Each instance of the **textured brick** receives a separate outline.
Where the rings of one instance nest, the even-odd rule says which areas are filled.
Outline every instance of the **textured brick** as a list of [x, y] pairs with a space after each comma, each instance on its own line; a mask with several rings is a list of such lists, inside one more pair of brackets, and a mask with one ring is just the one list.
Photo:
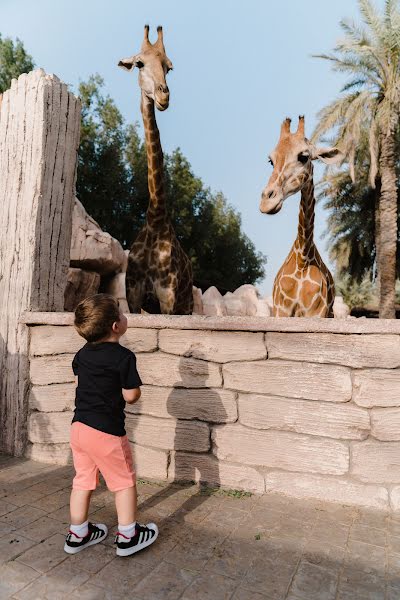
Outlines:
[[215, 445], [214, 452], [218, 459], [230, 462], [279, 468], [292, 471], [307, 472], [313, 472], [325, 474], [343, 474], [348, 471], [349, 459], [349, 449], [345, 443], [328, 439], [304, 436], [285, 432], [273, 431], [260, 431], [246, 428], [240, 425], [228, 425], [214, 428], [212, 436]]
[[374, 485], [367, 485], [347, 479], [343, 479], [335, 477], [326, 477], [317, 475], [279, 472], [270, 472], [265, 477], [266, 492], [275, 492], [300, 499], [316, 499], [328, 502], [335, 502], [348, 505], [362, 506], [380, 509], [388, 509], [388, 492], [385, 487]]
[[76, 386], [73, 382], [72, 384], [58, 384], [42, 386], [33, 386], [31, 389], [29, 399], [29, 406], [31, 410], [35, 410], [43, 412], [61, 412], [66, 410], [73, 411], [75, 404], [75, 394]]
[[140, 445], [169, 450], [183, 450], [197, 452], [204, 452], [208, 450], [210, 446], [210, 431], [207, 424], [196, 421], [175, 421], [171, 419], [160, 419], [142, 415], [127, 415], [126, 422], [126, 429], [129, 440]]
[[322, 333], [283, 333], [269, 332], [265, 335], [269, 358], [275, 358], [311, 362], [340, 364], [356, 368], [367, 367], [396, 368], [400, 366], [400, 335], [349, 335]]
[[222, 363], [241, 360], [252, 360], [266, 358], [267, 353], [264, 342], [264, 335], [260, 333], [205, 331], [175, 330], [160, 330], [159, 346], [161, 350], [170, 353]]
[[400, 369], [393, 370], [387, 369], [381, 369], [377, 370], [371, 369], [360, 371], [355, 371], [353, 380], [354, 386], [353, 399], [359, 406], [370, 407], [378, 406], [383, 407], [400, 406]]
[[47, 444], [35, 443], [33, 444], [28, 444], [25, 455], [28, 459], [40, 462], [52, 464], [63, 465], [72, 464], [72, 455], [69, 443], [53, 444]]
[[129, 328], [120, 341], [121, 345], [125, 346], [135, 353], [140, 352], [151, 352], [157, 349], [157, 331], [151, 329], [133, 328]]
[[350, 404], [339, 404], [323, 402], [296, 400], [278, 397], [249, 394], [241, 394], [238, 399], [240, 418], [242, 424], [258, 429], [276, 429], [342, 439], [365, 439], [368, 435], [370, 427], [369, 411]]
[[344, 402], [351, 399], [351, 385], [350, 370], [342, 366], [272, 360], [258, 361], [226, 364], [223, 368], [224, 387], [246, 392], [254, 392], [287, 397], [336, 402]]
[[237, 404], [234, 392], [221, 389], [194, 389], [170, 388], [151, 386], [143, 386], [141, 399], [136, 403], [126, 407], [127, 413], [144, 414], [164, 418], [193, 419], [218, 423], [237, 421]]
[[242, 465], [234, 465], [216, 460], [216, 458], [210, 455], [198, 455], [190, 453], [177, 452], [173, 452], [171, 456], [171, 462], [168, 469], [168, 479], [179, 481], [201, 481], [231, 489], [241, 489], [260, 493], [264, 493], [264, 477], [254, 468]]
[[167, 478], [168, 452], [131, 443], [130, 444], [134, 461], [136, 474], [138, 477], [159, 480], [164, 480]]
[[35, 356], [54, 355], [58, 354], [75, 353], [87, 342], [78, 334], [73, 326], [62, 326], [40, 325], [30, 329], [31, 338], [30, 345], [30, 355]]
[[158, 352], [149, 354], [138, 354], [137, 359], [138, 369], [144, 384], [160, 386], [191, 387], [197, 388], [208, 387], [219, 387], [222, 383], [222, 379], [219, 365], [201, 360], [169, 355], [165, 353]]
[[45, 385], [55, 383], [63, 383], [74, 382], [74, 375], [72, 369], [73, 354], [64, 354], [62, 355], [37, 357], [33, 357], [30, 362], [30, 373], [31, 383], [35, 385]]
[[73, 416], [73, 412], [47, 413], [38, 413], [31, 413], [28, 423], [28, 437], [30, 442], [43, 444], [54, 443], [65, 443], [69, 442], [70, 432], [70, 428]]
[[351, 454], [351, 471], [352, 475], [365, 482], [383, 483], [400, 483], [400, 443], [396, 442], [382, 442], [374, 440], [366, 440], [366, 441], [353, 444]]
[[400, 441], [400, 408], [376, 408], [371, 410], [371, 434], [377, 439], [384, 441]]

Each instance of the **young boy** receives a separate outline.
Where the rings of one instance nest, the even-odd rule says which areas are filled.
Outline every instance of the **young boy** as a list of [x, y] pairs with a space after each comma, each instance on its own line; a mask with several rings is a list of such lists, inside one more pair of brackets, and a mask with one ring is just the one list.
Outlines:
[[81, 302], [76, 309], [74, 324], [77, 331], [87, 342], [73, 359], [72, 367], [77, 380], [75, 411], [71, 429], [71, 447], [76, 474], [73, 480], [70, 502], [71, 526], [63, 549], [68, 553], [74, 554], [89, 546], [103, 541], [108, 533], [107, 525], [88, 523], [89, 504], [92, 492], [97, 487], [99, 470], [105, 479], [108, 489], [115, 493], [115, 502], [118, 519], [118, 532], [115, 539], [118, 556], [127, 556], [139, 551], [153, 543], [158, 535], [158, 527], [153, 523], [143, 526], [136, 523], [137, 500], [136, 481], [130, 449], [124, 426], [125, 416], [124, 412], [125, 402], [133, 405], [141, 396], [140, 386], [142, 382], [136, 369], [136, 358], [132, 352], [119, 344], [120, 337], [127, 331], [127, 320], [113, 297], [106, 294], [97, 294]]

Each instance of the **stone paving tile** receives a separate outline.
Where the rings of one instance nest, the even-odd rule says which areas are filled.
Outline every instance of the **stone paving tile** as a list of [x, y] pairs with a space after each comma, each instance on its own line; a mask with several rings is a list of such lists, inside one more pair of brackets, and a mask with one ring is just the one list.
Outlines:
[[254, 553], [244, 551], [243, 545], [239, 543], [237, 539], [229, 537], [223, 541], [223, 543], [217, 546], [206, 564], [207, 570], [230, 577], [243, 578], [247, 572], [254, 558]]
[[348, 544], [348, 548], [345, 560], [346, 566], [368, 573], [385, 573], [386, 556], [384, 548], [367, 544], [363, 542], [353, 541], [350, 540]]
[[263, 594], [257, 592], [253, 592], [249, 590], [239, 587], [236, 591], [232, 597], [232, 600], [270, 600], [268, 599], [270, 598]]
[[138, 597], [142, 600], [178, 600], [181, 596], [183, 592], [192, 582], [198, 574], [191, 570], [187, 570], [164, 562], [159, 565], [150, 573], [142, 579], [138, 585], [134, 589], [134, 598]]
[[355, 523], [378, 529], [386, 529], [388, 517], [388, 513], [384, 511], [380, 511], [369, 509], [361, 508], [363, 509], [359, 509], [359, 512], [355, 519]]
[[181, 568], [196, 570], [201, 570], [209, 559], [218, 545], [223, 541], [223, 537], [207, 529], [198, 526], [185, 529], [185, 532], [180, 532], [177, 543], [174, 547], [168, 554], [166, 558], [167, 562]]
[[400, 555], [400, 536], [394, 536], [390, 534], [388, 536], [388, 548], [390, 552], [399, 553]]
[[266, 593], [273, 600], [283, 600], [289, 587], [297, 567], [297, 562], [294, 564], [284, 560], [280, 561], [272, 560], [265, 558], [259, 558], [254, 561], [242, 583], [242, 587], [254, 592]]
[[18, 600], [60, 600], [67, 597], [77, 588], [86, 582], [90, 576], [87, 572], [80, 570], [75, 566], [68, 563], [64, 563], [54, 568], [48, 573], [42, 575], [21, 591], [14, 595], [14, 598]]
[[0, 538], [0, 564], [12, 560], [33, 546], [34, 546], [34, 542], [22, 536], [11, 533]]
[[18, 508], [18, 506], [9, 502], [8, 500], [3, 499], [1, 500], [0, 501], [0, 517]]
[[16, 527], [3, 523], [0, 522], [0, 538], [16, 530]]
[[90, 547], [83, 551], [77, 554], [69, 556], [68, 559], [69, 564], [74, 565], [79, 569], [87, 571], [92, 574], [99, 572], [103, 568], [110, 562], [116, 558], [115, 549], [102, 544], [98, 544]]
[[400, 599], [400, 555], [388, 552], [388, 574], [387, 578], [389, 586], [397, 589], [398, 595]]
[[14, 527], [20, 528], [33, 522], [46, 515], [45, 511], [42, 510], [35, 507], [24, 506], [19, 508], [0, 517], [0, 522], [1, 522]]
[[75, 600], [125, 600], [132, 596], [128, 596], [117, 594], [113, 590], [103, 589], [89, 583], [80, 586], [70, 597]]
[[361, 524], [355, 523], [350, 530], [349, 540], [355, 541], [359, 541], [363, 542], [377, 546], [384, 547], [386, 546], [387, 540], [386, 539], [387, 535], [385, 530], [370, 527]]
[[394, 519], [390, 518], [389, 518], [387, 522], [387, 531], [389, 535], [398, 536], [400, 536], [400, 522]]
[[317, 510], [319, 514], [319, 518], [322, 518], [327, 521], [332, 521], [344, 524], [345, 525], [351, 525], [358, 515], [359, 511], [355, 507], [351, 507], [332, 503], [332, 504], [325, 503], [318, 506]]
[[[124, 558], [116, 557], [96, 574], [91, 577], [89, 583], [109, 591], [109, 592], [129, 598], [133, 598], [136, 600], [136, 595], [133, 595], [133, 590], [138, 584], [149, 572], [148, 567], [136, 561], [135, 558], [129, 557]], [[141, 596], [137, 595], [138, 599]]]
[[4, 499], [17, 506], [17, 507], [21, 507], [36, 501], [44, 497], [46, 494], [39, 490], [33, 489], [37, 486], [33, 486], [26, 489], [6, 496]]
[[206, 599], [215, 600], [230, 600], [234, 591], [237, 587], [238, 583], [236, 579], [224, 576], [220, 574], [206, 571], [206, 572], [196, 578], [186, 589], [180, 598], [183, 600], [202, 600]]
[[38, 572], [31, 568], [14, 561], [3, 564], [0, 568], [0, 598], [4, 599], [8, 598], [31, 583], [32, 581], [40, 576]]
[[36, 545], [19, 556], [17, 560], [22, 563], [28, 565], [41, 573], [45, 573], [66, 559], [68, 555], [64, 552], [63, 548], [65, 541], [65, 536], [60, 534], [56, 534], [42, 542]]
[[315, 564], [311, 564], [306, 561], [301, 561], [293, 580], [291, 590], [295, 596], [309, 600], [335, 600], [337, 587], [339, 576], [339, 567], [335, 570], [325, 568]]
[[28, 502], [29, 505], [35, 507], [39, 508], [43, 510], [47, 513], [50, 513], [69, 505], [70, 491], [62, 490], [42, 497], [38, 500]]
[[379, 576], [362, 572], [352, 569], [344, 569], [343, 573], [341, 574], [338, 591], [337, 600], [385, 600], [385, 581], [384, 576]]
[[349, 535], [350, 527], [351, 526], [329, 520], [325, 520], [323, 517], [319, 517], [316, 522], [311, 533], [311, 538], [317, 540], [323, 541], [335, 546], [343, 548], [346, 546]]
[[345, 548], [327, 543], [329, 542], [314, 539], [310, 539], [306, 544], [303, 553], [303, 558], [310, 563], [329, 568], [335, 569], [343, 564], [345, 553]]
[[21, 528], [16, 529], [16, 534], [20, 534], [27, 538], [39, 543], [50, 537], [56, 533], [60, 533], [60, 524], [56, 521], [47, 517], [42, 517], [37, 520]]

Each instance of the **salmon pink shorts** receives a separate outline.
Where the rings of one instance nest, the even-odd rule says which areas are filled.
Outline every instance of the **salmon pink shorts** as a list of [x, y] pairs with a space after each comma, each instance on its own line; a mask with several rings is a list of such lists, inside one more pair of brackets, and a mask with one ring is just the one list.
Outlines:
[[136, 482], [135, 472], [133, 466], [132, 455], [126, 435], [121, 437], [102, 432], [79, 422], [73, 422], [71, 429], [71, 437], [70, 442], [76, 474], [73, 480], [73, 489], [82, 490], [95, 490], [99, 480], [99, 472], [102, 474], [109, 490], [115, 492], [134, 486]]

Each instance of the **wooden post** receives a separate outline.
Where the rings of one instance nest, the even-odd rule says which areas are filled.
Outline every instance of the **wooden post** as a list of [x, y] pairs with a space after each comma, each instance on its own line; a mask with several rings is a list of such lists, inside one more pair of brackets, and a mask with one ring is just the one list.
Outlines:
[[0, 416], [0, 451], [20, 456], [25, 452], [26, 438], [29, 383], [28, 328], [19, 322], [21, 313], [25, 311], [62, 311], [64, 307], [64, 292], [69, 261], [73, 202], [75, 190], [76, 168], [80, 126], [80, 102], [55, 75], [47, 75], [41, 69], [21, 75], [3, 95], [0, 111]]

